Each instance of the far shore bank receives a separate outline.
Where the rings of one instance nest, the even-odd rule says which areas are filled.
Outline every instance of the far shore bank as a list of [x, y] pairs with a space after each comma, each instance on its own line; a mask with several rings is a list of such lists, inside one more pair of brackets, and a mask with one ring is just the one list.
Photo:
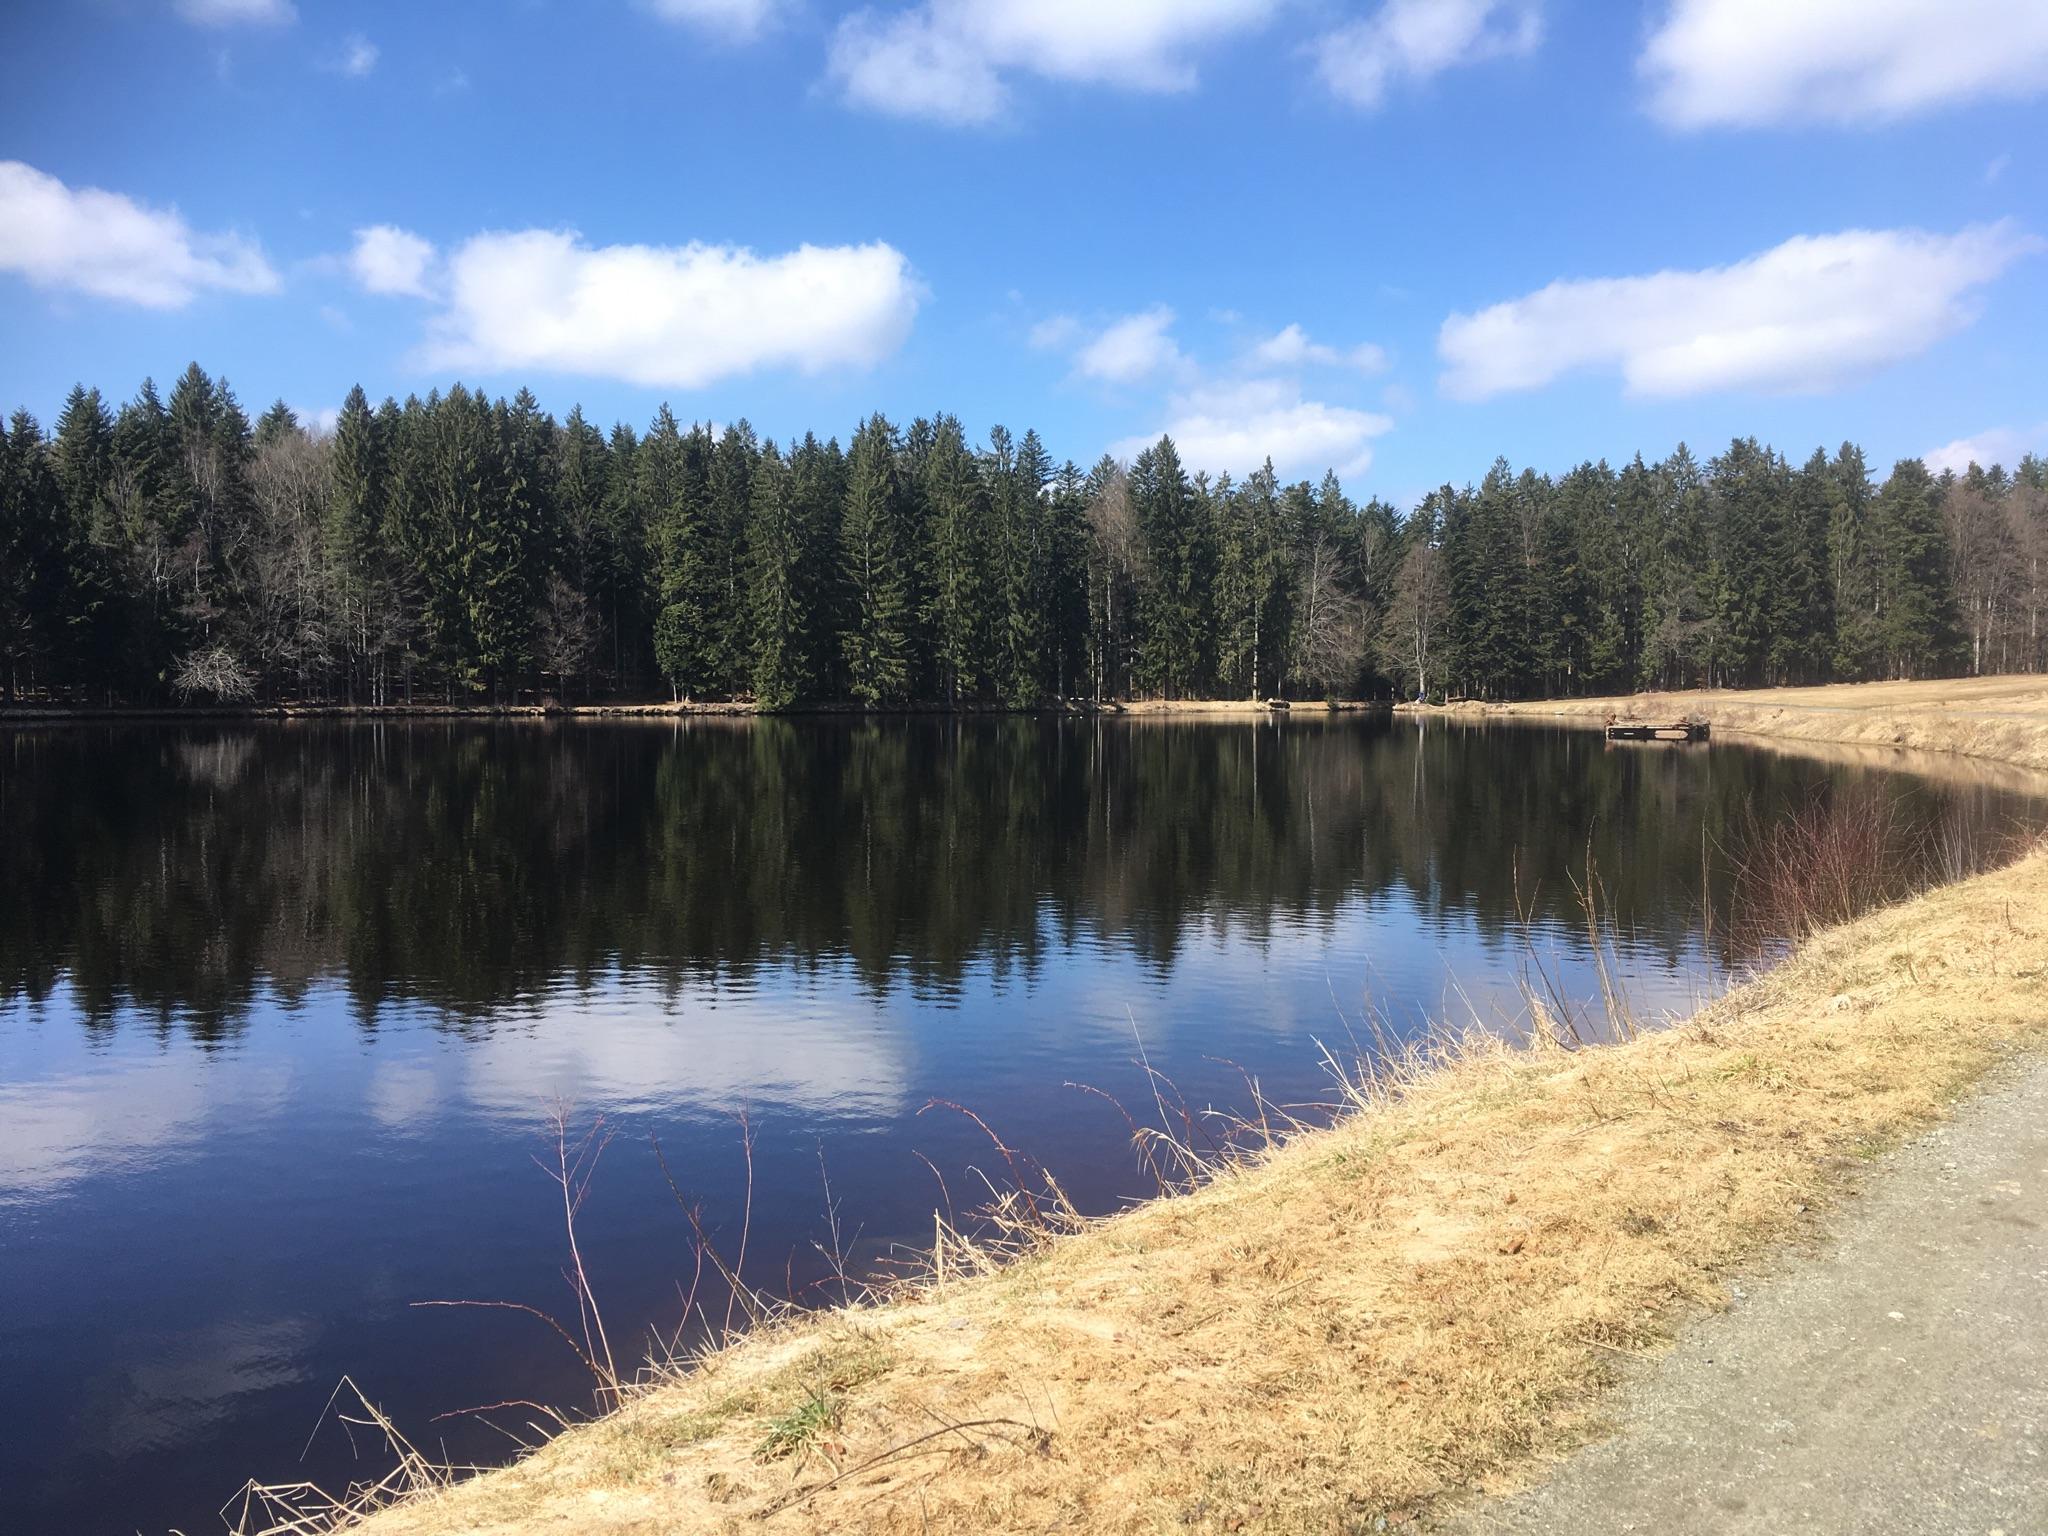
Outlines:
[[491, 720], [547, 720], [730, 717], [796, 718], [823, 717], [896, 718], [900, 717], [1191, 716], [1258, 716], [1299, 712], [1306, 714], [1387, 712], [1392, 706], [1384, 700], [1289, 701], [1276, 699], [1104, 700], [1074, 699], [1033, 706], [927, 703], [871, 706], [848, 702], [803, 703], [769, 711], [748, 700], [682, 700], [510, 703], [420, 701], [408, 704], [279, 703], [226, 705], [96, 706], [65, 704], [0, 704], [0, 725], [110, 720], [154, 721], [474, 719]]
[[1467, 701], [1444, 706], [1402, 704], [1394, 707], [1400, 715], [1459, 718], [1514, 717], [1596, 725], [1608, 720], [1673, 721], [1693, 717], [1708, 720], [1717, 735], [1733, 734], [1790, 743], [1900, 748], [1918, 752], [1952, 754], [2036, 770], [2048, 770], [2048, 675], [2006, 675], [1990, 677], [1749, 690], [1701, 690], [1498, 703]]
[[[1350, 1112], [1175, 1195], [1027, 1239], [1005, 1263], [983, 1265], [954, 1238], [926, 1277], [865, 1306], [784, 1317], [684, 1370], [661, 1370], [611, 1414], [571, 1429], [506, 1469], [406, 1496], [361, 1523], [370, 1536], [508, 1536], [528, 1532], [1021, 1532], [1025, 1531], [1297, 1533], [1423, 1526], [1477, 1494], [1517, 1485], [1548, 1458], [1597, 1435], [1620, 1367], [1655, 1355], [1685, 1319], [1722, 1303], [1728, 1269], [1815, 1228], [1875, 1153], [1933, 1122], [1988, 1074], [2048, 1044], [2048, 850], [1811, 937], [1780, 964], [1683, 1020], [1624, 1021], [1620, 1044], [1581, 1046], [1545, 1017], [1527, 1045], [1475, 1033], [1353, 1084]], [[1593, 725], [1610, 713], [1704, 713], [1719, 730], [1836, 750], [1872, 744], [1978, 756], [2033, 755], [2048, 737], [2048, 683], [2001, 678], [1972, 684], [1879, 684], [1802, 703], [1781, 695], [1669, 695], [1448, 712], [1537, 716]]]

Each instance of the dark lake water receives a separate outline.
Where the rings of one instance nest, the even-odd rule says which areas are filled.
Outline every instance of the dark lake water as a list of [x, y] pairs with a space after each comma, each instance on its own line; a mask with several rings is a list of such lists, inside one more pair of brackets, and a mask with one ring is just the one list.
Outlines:
[[617, 1342], [636, 1354], [650, 1327], [674, 1328], [692, 1249], [647, 1134], [729, 1246], [742, 1220], [741, 1109], [756, 1137], [749, 1278], [778, 1292], [815, 1284], [827, 1231], [821, 1157], [860, 1265], [930, 1237], [940, 1172], [964, 1208], [992, 1150], [959, 1114], [918, 1111], [935, 1097], [971, 1106], [1094, 1212], [1150, 1191], [1117, 1112], [1073, 1081], [1149, 1105], [1138, 1045], [1194, 1106], [1247, 1106], [1237, 1062], [1281, 1103], [1329, 1099], [1318, 1050], [1445, 1015], [1513, 1019], [1532, 954], [1576, 998], [1599, 995], [1573, 879], [1592, 857], [1606, 891], [1620, 976], [1642, 1010], [1688, 1006], [1722, 984], [1700, 911], [1727, 894], [1722, 846], [1753, 804], [1766, 817], [1881, 776], [1916, 821], [1998, 829], [2039, 815], [2032, 799], [1732, 748], [1606, 748], [1596, 733], [1302, 715], [1252, 721], [978, 720], [148, 726], [19, 729], [0, 743], [0, 1532], [209, 1531], [243, 1478], [341, 1480], [374, 1469], [320, 1411], [345, 1372], [425, 1447], [459, 1460], [503, 1457], [507, 1442], [472, 1418], [434, 1416], [511, 1397], [588, 1406], [576, 1361], [529, 1318], [412, 1307], [442, 1297], [510, 1298], [570, 1314], [557, 1190], [534, 1165], [556, 1104], [616, 1130], [582, 1215], [583, 1250]]

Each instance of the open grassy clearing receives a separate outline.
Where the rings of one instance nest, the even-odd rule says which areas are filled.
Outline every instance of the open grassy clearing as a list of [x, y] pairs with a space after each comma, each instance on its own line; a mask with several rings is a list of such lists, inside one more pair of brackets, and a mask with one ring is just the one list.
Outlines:
[[1617, 697], [1449, 706], [1449, 712], [1595, 721], [1604, 719], [1673, 720], [1693, 715], [1709, 719], [1716, 731], [1798, 742], [1904, 748], [1990, 760], [2029, 769], [2048, 770], [2048, 677], [2024, 675], [1930, 681], [1874, 683], [1741, 691], [1702, 690]]

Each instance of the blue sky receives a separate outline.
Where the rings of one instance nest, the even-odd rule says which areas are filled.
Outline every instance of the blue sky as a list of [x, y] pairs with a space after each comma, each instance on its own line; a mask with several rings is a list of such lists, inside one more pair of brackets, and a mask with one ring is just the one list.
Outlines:
[[1878, 460], [2048, 448], [2048, 7], [2035, 0], [1401, 0], [888, 0], [860, 11], [807, 0], [443, 0], [432, 5], [270, 0], [49, 0], [0, 15], [10, 88], [0, 103], [0, 402], [49, 418], [77, 379], [121, 396], [194, 360], [229, 377], [252, 410], [279, 396], [313, 415], [359, 380], [375, 398], [463, 380], [642, 426], [664, 398], [683, 416], [844, 435], [866, 410], [1038, 427], [1056, 455], [1084, 462], [1171, 428], [1200, 467], [1245, 471], [1270, 450], [1290, 477], [1338, 467], [1352, 490], [1409, 502], [1432, 483], [1478, 477], [1496, 454], [1545, 469], [1756, 432], [1796, 455], [1853, 437]]

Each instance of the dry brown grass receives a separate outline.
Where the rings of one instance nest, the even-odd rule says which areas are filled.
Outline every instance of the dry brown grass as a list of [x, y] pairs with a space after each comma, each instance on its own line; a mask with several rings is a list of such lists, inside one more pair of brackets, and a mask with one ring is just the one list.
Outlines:
[[1543, 1040], [1523, 1051], [1477, 1036], [1371, 1092], [1335, 1128], [1307, 1132], [1202, 1186], [1036, 1245], [999, 1271], [927, 1284], [888, 1303], [777, 1323], [504, 1470], [390, 1508], [363, 1526], [369, 1536], [534, 1532], [1334, 1532], [1372, 1530], [1472, 1488], [1496, 1485], [1596, 1428], [1602, 1386], [1625, 1357], [1653, 1350], [1688, 1309], [1716, 1304], [1725, 1266], [1789, 1234], [1876, 1149], [1926, 1123], [1997, 1061], [2048, 1031], [2048, 852], [1815, 937], [1782, 966], [1674, 1028], [1591, 1050]]
[[2035, 675], [1757, 690], [1702, 690], [1608, 698], [1537, 701], [1513, 704], [1452, 706], [1453, 712], [1596, 721], [1610, 716], [1640, 720], [1673, 720], [1695, 715], [1710, 720], [1716, 734], [1731, 733], [1797, 742], [1912, 749], [1989, 760], [2035, 770], [2048, 769], [2048, 677]]

